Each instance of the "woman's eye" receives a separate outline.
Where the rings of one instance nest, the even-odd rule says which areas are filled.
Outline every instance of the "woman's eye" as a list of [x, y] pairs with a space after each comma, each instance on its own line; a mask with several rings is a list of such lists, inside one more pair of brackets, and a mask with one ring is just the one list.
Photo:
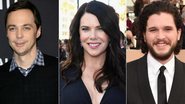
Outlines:
[[99, 27], [98, 30], [103, 30], [102, 27]]
[[81, 29], [84, 31], [86, 31], [90, 29], [86, 27], [85, 27]]

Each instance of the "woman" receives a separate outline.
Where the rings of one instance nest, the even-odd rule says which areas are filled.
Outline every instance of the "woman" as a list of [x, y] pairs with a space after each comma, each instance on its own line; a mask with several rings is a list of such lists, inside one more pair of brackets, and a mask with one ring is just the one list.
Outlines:
[[61, 66], [62, 70], [61, 89], [61, 104], [125, 104], [125, 57], [124, 53], [122, 53], [120, 45], [120, 37], [119, 20], [118, 16], [113, 8], [103, 3], [96, 1], [91, 1], [91, 2], [83, 4], [79, 9], [71, 23], [70, 28], [71, 41], [70, 42], [70, 51], [68, 59]]

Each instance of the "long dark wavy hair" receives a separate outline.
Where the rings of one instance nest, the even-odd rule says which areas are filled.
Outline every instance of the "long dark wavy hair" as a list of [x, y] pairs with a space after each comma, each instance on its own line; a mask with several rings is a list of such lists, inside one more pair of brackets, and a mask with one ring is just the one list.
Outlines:
[[178, 31], [180, 29], [182, 30], [180, 40], [178, 41], [174, 51], [175, 54], [178, 54], [182, 46], [183, 36], [182, 32], [184, 31], [183, 28], [183, 24], [182, 19], [180, 13], [177, 8], [173, 5], [166, 1], [155, 1], [145, 7], [142, 12], [140, 16], [139, 17], [139, 39], [141, 43], [139, 44], [141, 44], [141, 48], [143, 53], [147, 53], [148, 52], [148, 48], [146, 42], [145, 44], [143, 33], [146, 33], [146, 30], [147, 22], [150, 16], [154, 14], [160, 14], [162, 12], [171, 14], [173, 17], [175, 25]]
[[[109, 45], [106, 50], [106, 58], [105, 62], [103, 66], [100, 70], [96, 72], [96, 76], [94, 76], [95, 84], [95, 86], [99, 92], [103, 92], [102, 85], [104, 82], [108, 81], [110, 87], [110, 85], [112, 85], [116, 84], [121, 87], [119, 88], [125, 89], [125, 79], [126, 81], [125, 74], [125, 64], [126, 66], [125, 57], [125, 52], [121, 52], [120, 41], [120, 36], [119, 19], [118, 15], [113, 8], [103, 3], [96, 1], [92, 1], [88, 3], [84, 3], [79, 9], [74, 17], [70, 26], [70, 37], [71, 35], [70, 42], [70, 50], [68, 59], [62, 64], [61, 65], [62, 70], [61, 71], [62, 75], [61, 73], [63, 79], [68, 82], [74, 81], [80, 78], [81, 78], [82, 72], [81, 68], [83, 63], [84, 63], [84, 49], [81, 47], [80, 42], [80, 36], [79, 32], [80, 20], [84, 13], [90, 13], [96, 16], [104, 32], [108, 35], [110, 40]], [[71, 69], [71, 68], [75, 69], [76, 74], [75, 78], [71, 78], [66, 75], [67, 70]]]

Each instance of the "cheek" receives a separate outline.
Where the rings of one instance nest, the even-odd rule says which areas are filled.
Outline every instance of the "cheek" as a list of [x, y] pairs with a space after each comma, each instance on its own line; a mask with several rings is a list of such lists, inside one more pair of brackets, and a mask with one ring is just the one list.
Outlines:
[[88, 35], [83, 33], [80, 33], [80, 41], [83, 42], [87, 40], [88, 39]]
[[152, 45], [154, 40], [153, 40], [149, 37], [145, 37], [145, 43], [148, 45]]
[[102, 32], [98, 34], [99, 39], [100, 38], [105, 42], [109, 42], [109, 40], [110, 40], [108, 35], [104, 32]]
[[105, 43], [108, 44], [109, 44], [110, 39], [108, 39], [110, 38], [106, 36], [106, 38], [104, 40]]
[[9, 41], [13, 40], [14, 36], [13, 34], [9, 34], [8, 36], [7, 34], [7, 37]]
[[81, 34], [80, 36], [80, 41], [81, 43], [84, 39], [84, 38]]
[[156, 36], [155, 38], [155, 34], [150, 34], [148, 33], [144, 35], [144, 41], [148, 43], [150, 43], [155, 40]]
[[109, 38], [104, 38], [103, 41], [105, 49], [107, 47], [108, 47], [110, 40]]

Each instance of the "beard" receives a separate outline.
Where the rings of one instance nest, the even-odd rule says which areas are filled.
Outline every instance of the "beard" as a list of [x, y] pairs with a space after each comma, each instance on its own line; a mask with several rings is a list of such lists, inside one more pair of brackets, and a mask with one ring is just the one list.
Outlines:
[[[155, 59], [159, 60], [164, 61], [170, 58], [170, 57], [173, 53], [176, 47], [177, 42], [171, 45], [171, 46], [169, 50], [165, 53], [161, 54], [157, 53], [155, 49], [153, 48], [154, 47], [149, 44], [147, 44], [149, 50], [151, 54]], [[164, 42], [168, 45], [169, 45], [172, 43], [168, 41], [166, 41]], [[157, 43], [161, 40], [154, 42], [154, 46], [156, 44], [159, 44]]]

